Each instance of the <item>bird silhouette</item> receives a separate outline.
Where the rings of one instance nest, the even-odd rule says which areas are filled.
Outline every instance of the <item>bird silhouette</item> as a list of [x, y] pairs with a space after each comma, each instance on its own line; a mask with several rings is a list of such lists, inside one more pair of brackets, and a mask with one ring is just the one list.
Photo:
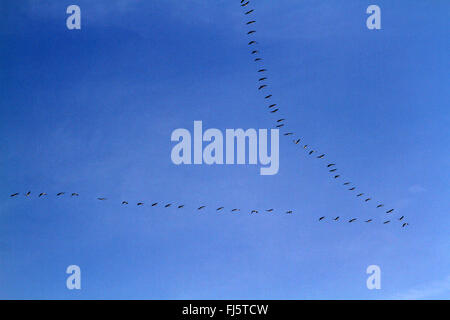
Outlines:
[[24, 195], [28, 197], [29, 195], [30, 197], [31, 192], [32, 191], [29, 191]]
[[264, 88], [268, 86], [264, 84], [264, 85], [259, 86], [258, 89], [259, 90], [263, 89]]
[[178, 208], [183, 208], [185, 206], [183, 205], [179, 205]]
[[200, 210], [204, 208], [205, 208], [205, 206], [201, 206], [196, 210]]
[[397, 220], [401, 220], [400, 221], [405, 217], [403, 215]]
[[220, 207], [216, 209], [216, 211], [220, 211], [225, 207]]
[[328, 168], [336, 165], [333, 163], [331, 163], [327, 165]]
[[357, 220], [357, 218], [353, 218], [349, 220], [349, 223], [351, 223]]
[[292, 214], [294, 212], [291, 210], [286, 211], [287, 214]]
[[372, 219], [369, 219], [364, 222], [367, 222], [368, 223], [372, 221]]
[[57, 193], [57, 196], [60, 196], [65, 194], [65, 192], [61, 192]]
[[322, 155], [317, 156], [317, 158], [321, 159], [322, 158], [326, 155], [324, 154], [320, 154]]
[[96, 198], [101, 201], [107, 200], [107, 198], [101, 197], [100, 198]]
[[351, 188], [347, 189], [351, 191], [355, 190], [355, 187], [353, 187]]
[[269, 112], [274, 113], [278, 111], [280, 109], [276, 109]]
[[383, 224], [387, 224], [391, 221], [390, 220], [386, 220], [388, 221], [383, 222]]
[[404, 223], [403, 222], [402, 227], [404, 227], [408, 225], [410, 224], [408, 223]]
[[371, 200], [371, 198], [367, 198], [366, 200], [365, 198], [365, 202], [367, 202]]
[[247, 15], [253, 12], [254, 10], [253, 9], [248, 11], [245, 13]]
[[77, 193], [72, 193], [71, 196], [79, 196], [79, 194]]
[[338, 221], [339, 217], [338, 215], [336, 218], [333, 219], [336, 221]]
[[171, 203], [167, 204], [166, 203], [165, 208], [167, 208], [171, 206]]
[[122, 201], [123, 206], [124, 205], [127, 205], [129, 203], [126, 201]]
[[379, 204], [379, 206], [378, 204], [376, 208], [379, 208], [384, 206], [384, 204]]
[[153, 203], [152, 203], [151, 207], [152, 205], [152, 207], [157, 205], [159, 203], [157, 202]]
[[249, 1], [246, 2], [240, 5], [243, 7], [247, 6], [249, 3]]
[[256, 32], [255, 30], [252, 30], [247, 33], [248, 35], [252, 34]]
[[388, 213], [388, 214], [394, 211], [394, 209], [391, 209], [385, 212]]
[[38, 197], [39, 197], [43, 196], [48, 194], [44, 192], [43, 192], [41, 193], [40, 193]]
[[257, 42], [253, 40], [249, 42], [248, 45], [257, 44]]
[[275, 209], [272, 208], [270, 209], [266, 209], [267, 212], [271, 212]]
[[10, 197], [15, 197], [20, 194], [18, 193], [13, 193], [15, 194], [11, 194]]
[[145, 203], [142, 202], [139, 202], [138, 201], [137, 206], [141, 206]]
[[252, 21], [249, 21], [246, 23], [247, 25], [252, 24], [256, 22], [255, 20], [250, 20]]
[[356, 196], [359, 197], [365, 194], [363, 193], [361, 193]]
[[266, 96], [265, 95], [265, 99], [271, 98], [273, 96], [270, 94]]
[[326, 216], [323, 216], [319, 218], [319, 221], [323, 220], [325, 217]]

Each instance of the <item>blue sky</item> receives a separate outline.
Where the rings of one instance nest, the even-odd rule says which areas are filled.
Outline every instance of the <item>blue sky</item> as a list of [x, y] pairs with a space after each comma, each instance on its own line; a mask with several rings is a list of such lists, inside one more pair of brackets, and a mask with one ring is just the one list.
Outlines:
[[[277, 175], [261, 176], [257, 165], [176, 166], [170, 160], [172, 130], [179, 128], [193, 129], [193, 120], [203, 120], [203, 128], [273, 128], [273, 118], [257, 88], [257, 68], [249, 53], [246, 19], [238, 0], [232, 1], [11, 1], [0, 3], [0, 144], [0, 299], [333, 299], [450, 298], [449, 181], [449, 1], [254, 1], [256, 38], [270, 79], [270, 89], [291, 129], [338, 164], [339, 172], [364, 192], [396, 209], [394, 217], [407, 216], [410, 227], [401, 229], [399, 223], [383, 225], [384, 213], [362, 202], [328, 175], [323, 161], [310, 158], [287, 138], [280, 136], [280, 169]], [[220, 206], [248, 209], [270, 207], [295, 210], [293, 215], [216, 214], [214, 210]], [[67, 30], [65, 8], [72, 3], [81, 6], [82, 30]], [[367, 30], [365, 9], [372, 3], [381, 6], [382, 30]], [[82, 290], [66, 290], [66, 267], [72, 264], [81, 266]], [[382, 290], [366, 289], [366, 267], [373, 264], [380, 265]], [[377, 224], [317, 222], [319, 216], [376, 218]], [[185, 203], [185, 210], [148, 207], [154, 201]], [[59, 191], [79, 192], [80, 198], [54, 197]], [[208, 210], [200, 214], [193, 209], [204, 204]], [[37, 193], [46, 191], [50, 196], [38, 200]], [[10, 199], [10, 193], [21, 192], [21, 197]], [[138, 200], [147, 203], [142, 208], [134, 205]], [[130, 206], [120, 206], [121, 200], [129, 200]], [[97, 201], [98, 196], [108, 197], [108, 202]], [[32, 198], [22, 196], [31, 189]]]

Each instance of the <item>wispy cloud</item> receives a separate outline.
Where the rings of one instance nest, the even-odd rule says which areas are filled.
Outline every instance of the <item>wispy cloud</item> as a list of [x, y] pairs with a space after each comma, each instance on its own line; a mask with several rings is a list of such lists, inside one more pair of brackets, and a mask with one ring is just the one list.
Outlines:
[[413, 288], [403, 293], [397, 294], [392, 297], [392, 299], [403, 300], [413, 300], [433, 298], [437, 299], [442, 298], [446, 299], [450, 298], [450, 275], [441, 281], [437, 281], [429, 283], [419, 287]]

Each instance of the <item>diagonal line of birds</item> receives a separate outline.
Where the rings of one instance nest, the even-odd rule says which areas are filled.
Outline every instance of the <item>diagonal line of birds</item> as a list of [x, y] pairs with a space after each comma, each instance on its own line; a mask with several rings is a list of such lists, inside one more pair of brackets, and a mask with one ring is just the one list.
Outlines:
[[[258, 42], [252, 38], [250, 38], [248, 44], [251, 48], [250, 53], [252, 58], [258, 65], [258, 91], [263, 93], [265, 101], [270, 101], [267, 109], [272, 114], [279, 114], [280, 109], [277, 103], [272, 103], [273, 95], [268, 92], [267, 89], [269, 85], [267, 81], [269, 78], [267, 74], [267, 69], [261, 65], [263, 59], [257, 46]], [[283, 136], [294, 138], [292, 141], [297, 146], [304, 150], [308, 155], [316, 159], [325, 159], [326, 155], [327, 154], [319, 152], [314, 147], [314, 149], [293, 132], [284, 132]], [[247, 32], [247, 36], [252, 37], [255, 35], [256, 31], [255, 25], [257, 24], [255, 19], [253, 17], [255, 9], [249, 8], [250, 1], [241, 0], [240, 2], [245, 11], [244, 12], [246, 19], [245, 25], [250, 28]], [[345, 180], [342, 184], [350, 192], [356, 191], [356, 199], [362, 199], [366, 203], [371, 203], [376, 202], [369, 196], [364, 196], [365, 192], [359, 192], [357, 187], [349, 181]], [[343, 178], [338, 172], [337, 164], [328, 161], [325, 168], [331, 175], [332, 179], [342, 182]], [[284, 130], [286, 125], [286, 118], [278, 118], [274, 127]], [[377, 210], [385, 206], [383, 203], [377, 201], [376, 206]], [[395, 209], [388, 209], [385, 214], [391, 214]], [[357, 220], [357, 218], [353, 218], [348, 222], [353, 222]], [[386, 220], [383, 224], [388, 224], [391, 220]], [[374, 219], [369, 219], [364, 222], [372, 222]], [[409, 224], [405, 222], [401, 225], [404, 227]], [[323, 220], [327, 217], [320, 217], [319, 221]], [[334, 220], [338, 221], [340, 217], [335, 217]], [[404, 216], [398, 219], [403, 220]]]
[[[187, 206], [182, 203], [167, 202], [159, 201], [140, 201], [136, 202], [136, 206], [141, 207], [145, 205], [152, 207], [157, 207], [168, 208], [172, 207], [178, 209], [188, 208], [190, 207], [195, 210], [203, 212], [211, 209], [212, 207], [213, 212], [221, 213], [225, 212], [236, 213], [247, 212], [250, 214], [269, 213], [284, 213], [290, 215], [295, 212], [292, 210], [276, 210], [275, 208], [253, 209], [244, 210], [243, 208], [233, 207], [226, 208], [223, 206], [208, 206], [204, 205], [196, 206]], [[57, 198], [68, 197], [73, 198], [77, 198], [81, 195], [76, 192], [69, 193], [65, 192], [59, 192], [54, 196]], [[37, 198], [46, 198], [50, 196], [45, 192], [37, 193]], [[126, 206], [130, 205], [130, 202], [126, 200], [121, 200], [116, 203]], [[22, 195], [18, 192], [10, 194], [10, 198], [17, 198]], [[97, 200], [102, 202], [110, 200], [108, 198], [101, 196], [96, 198]], [[31, 190], [24, 194], [24, 198], [31, 198], [32, 196]], [[344, 219], [340, 219], [340, 215], [336, 217], [332, 221], [344, 221]], [[352, 218], [347, 222], [351, 223], [357, 220], [357, 218]], [[369, 219], [364, 222], [369, 223], [375, 220], [374, 219]], [[392, 220], [383, 221], [383, 224], [388, 224]], [[325, 220], [325, 216], [319, 218], [319, 221]], [[401, 222], [403, 227], [407, 226], [409, 224]], [[402, 221], [404, 217], [403, 216], [397, 220]]]

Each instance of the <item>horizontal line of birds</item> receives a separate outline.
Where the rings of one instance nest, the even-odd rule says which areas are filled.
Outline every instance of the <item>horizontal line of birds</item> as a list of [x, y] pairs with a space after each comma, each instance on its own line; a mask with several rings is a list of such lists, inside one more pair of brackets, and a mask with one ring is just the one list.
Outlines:
[[[293, 141], [295, 145], [300, 145], [309, 155], [318, 154], [315, 158], [320, 159], [325, 158], [325, 154], [312, 149], [308, 144], [300, 143], [303, 140], [300, 138], [294, 138]], [[257, 71], [260, 76], [258, 80], [258, 90], [262, 90], [265, 91], [268, 86], [267, 82], [268, 78], [266, 74], [267, 69], [263, 67], [259, 67]], [[263, 59], [259, 56], [260, 52], [254, 47], [259, 43], [254, 40], [249, 40], [248, 45], [252, 47], [251, 54], [255, 62], [260, 63]], [[333, 178], [337, 179], [341, 178], [341, 175], [337, 173], [338, 170], [335, 163], [329, 163], [326, 167], [329, 173], [331, 173]], [[286, 122], [286, 118], [280, 118], [276, 120], [275, 127], [282, 130], [285, 129]], [[246, 34], [250, 36], [254, 35], [256, 31], [253, 27], [256, 21], [251, 19], [245, 22], [251, 29]], [[268, 107], [269, 112], [273, 114], [277, 113], [280, 109], [276, 103], [271, 103]], [[363, 197], [366, 193], [360, 192], [355, 196], [362, 199], [367, 203], [373, 199], [370, 197]], [[342, 184], [349, 187], [348, 191], [355, 191], [356, 187], [347, 181]], [[249, 5], [250, 1], [241, 0], [240, 2], [242, 7], [246, 7]], [[246, 8], [245, 15], [248, 16], [254, 12], [254, 8], [249, 10]], [[264, 99], [268, 99], [272, 100], [272, 94], [264, 93]], [[295, 136], [294, 132], [284, 132], [283, 136]], [[380, 208], [384, 206], [384, 204], [378, 203], [375, 208]], [[388, 214], [394, 211], [394, 209], [390, 209], [385, 212]], [[409, 225], [406, 222], [403, 226]], [[403, 220], [404, 216], [400, 219]], [[356, 221], [354, 220], [349, 222]]]
[[[175, 207], [181, 209], [185, 207], [185, 204], [179, 204], [156, 202], [152, 202], [150, 207], [155, 207], [161, 204], [164, 208]], [[257, 214], [261, 212], [265, 212], [270, 213], [278, 211], [273, 208], [261, 210], [254, 209], [248, 211], [251, 214]], [[221, 212], [225, 211], [225, 206], [220, 206], [215, 209], [216, 212]], [[40, 198], [49, 195], [45, 192], [38, 193], [38, 198]], [[70, 197], [79, 197], [79, 193], [73, 192], [66, 194], [70, 194]], [[239, 208], [231, 208], [229, 212], [239, 212], [242, 210]], [[57, 198], [58, 197], [64, 196], [67, 192], [60, 192], [56, 193]], [[96, 199], [100, 201], [105, 201], [109, 199], [105, 197], [97, 197]], [[198, 210], [204, 209], [208, 206], [204, 205], [199, 206], [194, 208]], [[17, 192], [10, 195], [11, 198], [17, 197], [21, 194]], [[31, 191], [29, 191], [24, 194], [25, 197], [31, 197]], [[287, 214], [294, 214], [293, 210], [283, 211]], [[123, 205], [129, 205], [128, 201], [123, 200], [121, 203]], [[136, 205], [139, 206], [143, 206], [145, 202], [137, 202]], [[352, 218], [347, 222], [351, 223], [357, 220], [357, 218]], [[337, 221], [341, 218], [339, 215], [332, 220]], [[323, 216], [319, 218], [319, 222], [323, 220], [327, 217]], [[368, 223], [373, 221], [373, 219], [369, 219], [364, 222]], [[387, 224], [392, 221], [388, 220], [383, 222], [383, 224]], [[404, 228], [409, 223], [403, 223]], [[389, 213], [393, 211], [393, 209], [387, 211]], [[403, 220], [403, 216], [397, 220]]]

